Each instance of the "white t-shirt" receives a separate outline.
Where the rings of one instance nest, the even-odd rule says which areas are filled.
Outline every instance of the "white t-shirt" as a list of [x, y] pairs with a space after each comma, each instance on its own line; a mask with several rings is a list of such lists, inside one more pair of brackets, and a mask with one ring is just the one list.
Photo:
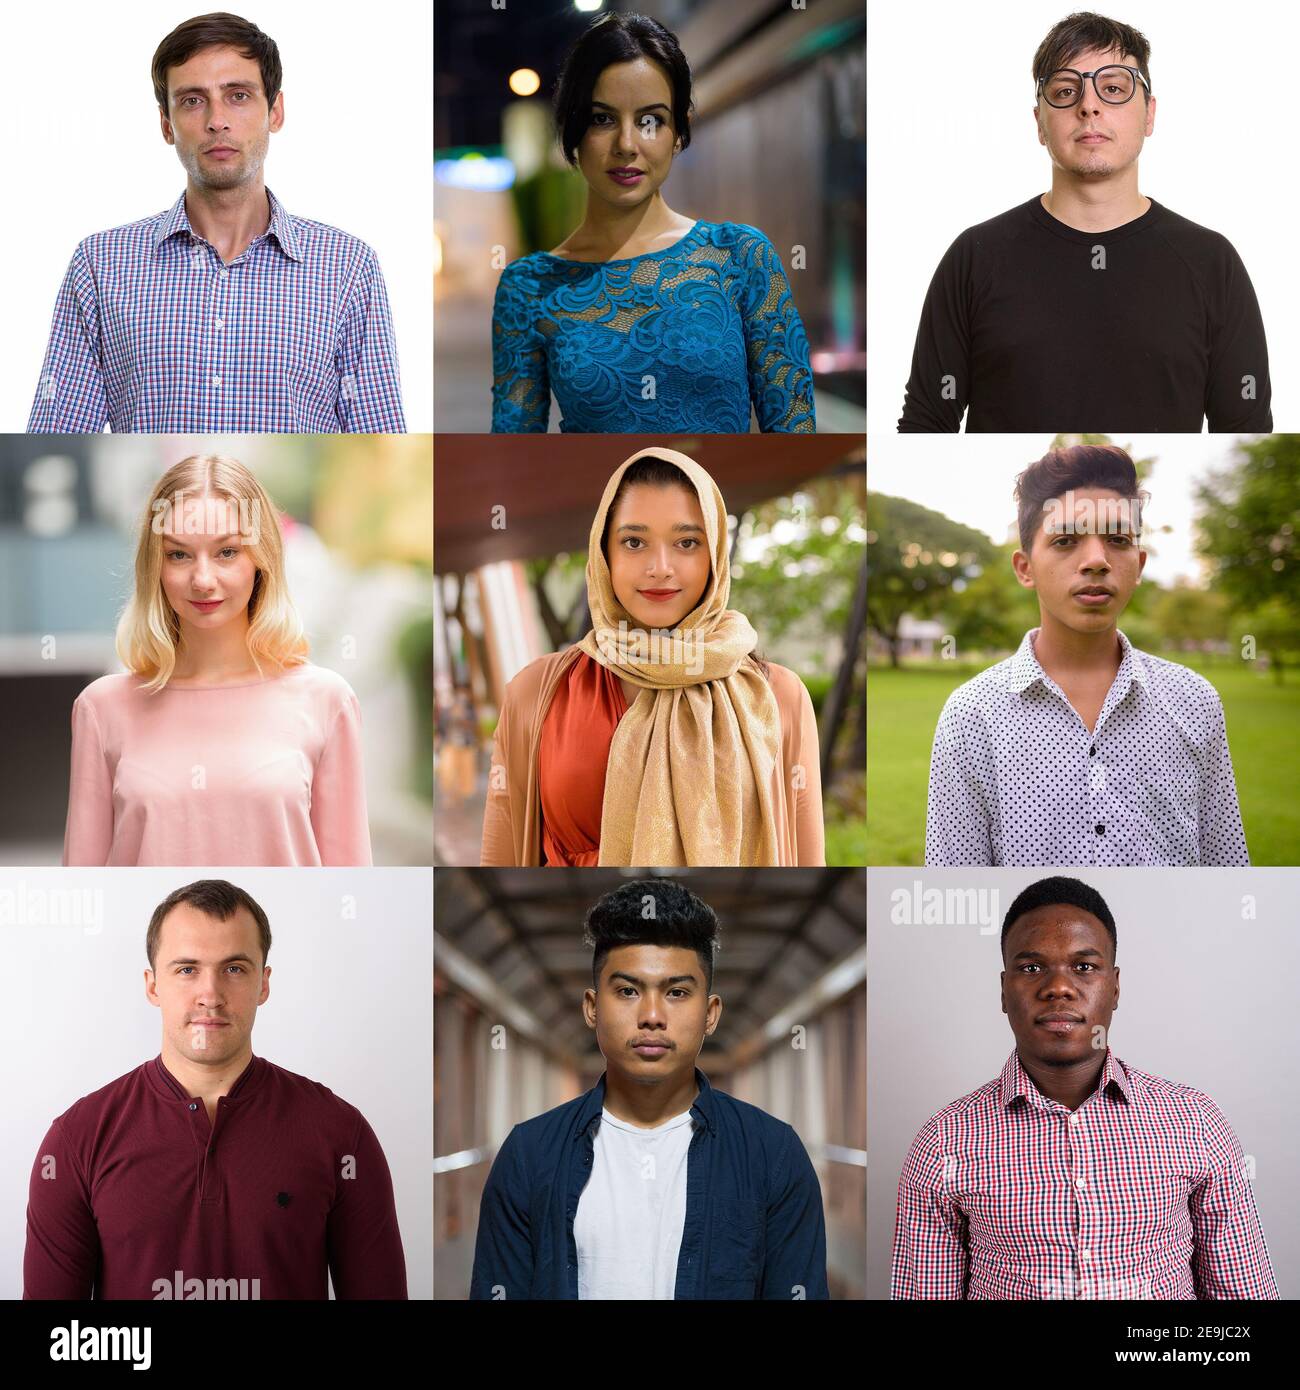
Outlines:
[[686, 1205], [687, 1155], [694, 1128], [689, 1110], [652, 1129], [637, 1128], [604, 1110], [596, 1131], [591, 1175], [580, 1196], [574, 1222], [578, 1264], [578, 1299], [673, 1299]]

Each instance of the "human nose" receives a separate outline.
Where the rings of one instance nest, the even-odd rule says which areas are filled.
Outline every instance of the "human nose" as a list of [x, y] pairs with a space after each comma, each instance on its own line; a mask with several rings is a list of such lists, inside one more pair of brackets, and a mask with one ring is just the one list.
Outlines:
[[195, 1005], [208, 1006], [222, 1003], [224, 999], [224, 981], [219, 972], [214, 969], [202, 973], [197, 977], [195, 995]]
[[1105, 546], [1105, 538], [1096, 532], [1083, 536], [1078, 553], [1078, 564], [1081, 571], [1107, 571], [1111, 568]]
[[1090, 118], [1100, 113], [1101, 101], [1096, 86], [1097, 76], [1094, 72], [1081, 78], [1080, 87], [1080, 93], [1077, 109], [1081, 117], [1085, 116]]
[[1076, 983], [1069, 975], [1063, 966], [1053, 969], [1048, 968], [1039, 984], [1038, 994], [1040, 998], [1047, 999], [1074, 998], [1077, 994]]
[[196, 591], [203, 592], [210, 591], [214, 586], [214, 578], [212, 562], [206, 555], [200, 553], [196, 556], [192, 576], [192, 586]]
[[673, 552], [670, 546], [664, 545], [652, 545], [647, 548], [646, 572], [651, 575], [670, 574], [673, 568]]
[[652, 1027], [666, 1027], [666, 1020], [662, 1000], [657, 992], [653, 990], [647, 990], [641, 995], [642, 1005], [639, 1016], [639, 1027], [643, 1028]]
[[211, 132], [219, 132], [229, 128], [228, 117], [224, 108], [218, 104], [210, 104], [206, 125], [206, 129]]

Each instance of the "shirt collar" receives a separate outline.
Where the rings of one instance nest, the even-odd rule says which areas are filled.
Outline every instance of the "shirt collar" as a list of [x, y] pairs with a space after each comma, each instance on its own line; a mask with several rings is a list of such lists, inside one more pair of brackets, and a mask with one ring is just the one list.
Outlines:
[[[1007, 679], [1007, 687], [1011, 693], [1020, 694], [1036, 681], [1044, 681], [1048, 679], [1036, 656], [1033, 643], [1041, 628], [1034, 628], [1025, 634], [1017, 651], [1011, 659]], [[1132, 682], [1136, 681], [1145, 689], [1148, 683], [1148, 676], [1141, 654], [1122, 631], [1116, 629], [1122, 651], [1121, 661], [1112, 687], [1118, 699], [1124, 698]]]
[[[583, 1096], [577, 1119], [575, 1138], [583, 1137], [599, 1120], [604, 1103], [607, 1076], [603, 1073], [596, 1085]], [[711, 1132], [715, 1132], [715, 1114], [716, 1104], [711, 1086], [703, 1072], [697, 1067], [694, 1072], [698, 1093], [690, 1112], [691, 1116]]]
[[[1044, 1108], [1053, 1103], [1041, 1093], [1022, 1065], [1017, 1050], [1013, 1050], [1000, 1076], [1000, 1099], [1005, 1109], [1020, 1097], [1039, 1108]], [[1113, 1097], [1117, 1094], [1129, 1103], [1133, 1102], [1132, 1082], [1122, 1062], [1108, 1046], [1106, 1058], [1095, 1094], [1101, 1094]]]
[[[275, 237], [281, 248], [291, 258], [298, 261], [303, 260], [302, 248], [289, 215], [283, 206], [268, 187], [266, 191], [271, 212], [271, 216], [266, 235]], [[169, 238], [178, 234], [195, 237], [185, 206], [184, 190], [174, 205], [163, 217], [155, 230], [153, 244], [155, 252]]]
[[[224, 1099], [232, 1102], [245, 1098], [255, 1089], [264, 1076], [266, 1064], [254, 1054], [244, 1070], [231, 1086]], [[193, 1098], [165, 1066], [160, 1055], [148, 1066], [153, 1081], [168, 1094], [187, 1103]]]

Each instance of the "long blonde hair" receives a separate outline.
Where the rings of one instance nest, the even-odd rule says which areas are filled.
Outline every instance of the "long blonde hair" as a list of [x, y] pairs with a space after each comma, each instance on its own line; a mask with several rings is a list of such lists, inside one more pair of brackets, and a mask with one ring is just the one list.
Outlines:
[[165, 687], [174, 672], [181, 630], [179, 620], [162, 588], [163, 530], [155, 520], [179, 493], [191, 498], [218, 497], [238, 506], [242, 517], [250, 507], [258, 520], [256, 541], [245, 545], [257, 568], [248, 608], [247, 647], [255, 668], [262, 674], [262, 659], [281, 669], [305, 663], [309, 649], [301, 621], [287, 591], [278, 512], [262, 485], [242, 463], [228, 456], [193, 455], [175, 464], [158, 480], [149, 497], [138, 533], [134, 565], [134, 590], [117, 624], [116, 640], [117, 655], [129, 671], [145, 679], [145, 690], [158, 691]]

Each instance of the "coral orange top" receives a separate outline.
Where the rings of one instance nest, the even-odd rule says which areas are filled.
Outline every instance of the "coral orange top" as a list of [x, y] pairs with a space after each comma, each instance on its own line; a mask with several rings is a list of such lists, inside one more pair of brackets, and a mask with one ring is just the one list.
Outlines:
[[610, 745], [618, 723], [628, 707], [618, 676], [584, 653], [578, 657], [558, 685], [543, 724], [538, 755], [538, 781], [542, 815], [543, 862], [549, 866], [594, 866], [598, 863], [604, 789]]

